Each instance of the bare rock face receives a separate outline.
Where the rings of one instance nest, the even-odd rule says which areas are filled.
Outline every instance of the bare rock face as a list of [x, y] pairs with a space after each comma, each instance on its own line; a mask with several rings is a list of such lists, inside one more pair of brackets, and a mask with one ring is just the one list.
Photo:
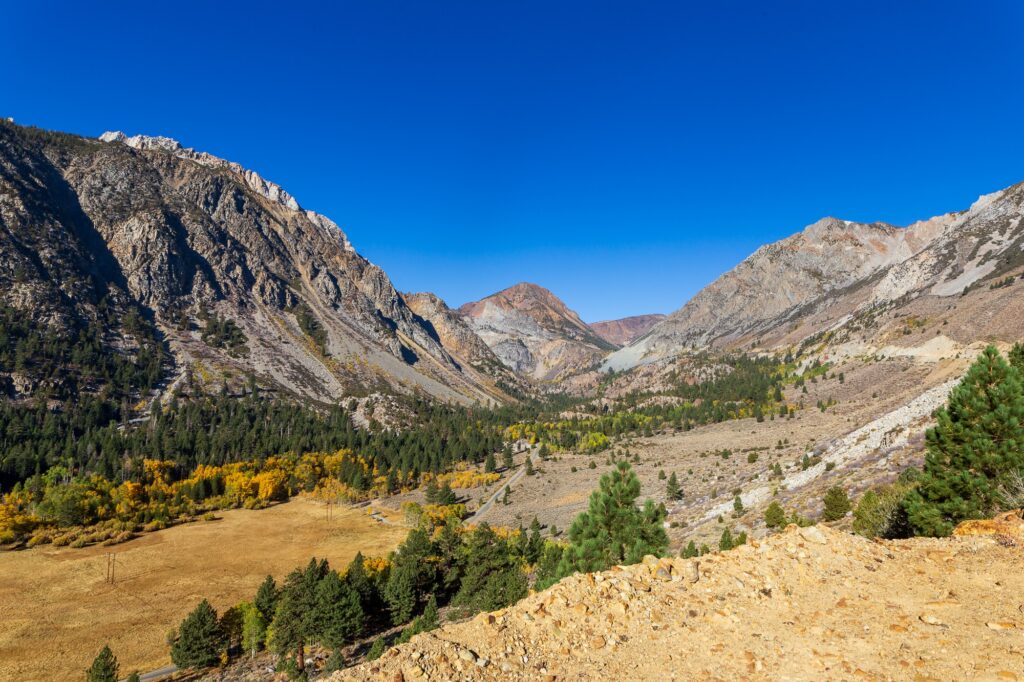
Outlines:
[[[940, 216], [901, 228], [881, 223], [864, 224], [826, 218], [785, 239], [763, 247], [702, 290], [683, 307], [652, 328], [648, 334], [610, 356], [604, 366], [621, 370], [668, 357], [690, 349], [734, 346], [772, 334], [828, 310], [840, 311], [830, 321], [836, 328], [878, 309], [922, 296], [956, 296], [981, 279], [992, 278], [1021, 264], [1024, 233], [1021, 223], [1024, 186], [1018, 185], [980, 198], [968, 211]], [[831, 327], [809, 325], [802, 332], [803, 338]]]
[[[419, 390], [446, 400], [490, 399], [494, 389], [480, 385], [478, 376], [466, 372], [443, 347], [436, 334], [409, 307], [382, 270], [359, 255], [338, 226], [324, 216], [302, 209], [294, 198], [277, 185], [233, 163], [186, 148], [167, 138], [105, 134], [98, 140], [34, 130], [2, 122], [0, 132], [0, 289], [3, 303], [29, 310], [56, 323], [84, 314], [101, 299], [132, 301], [155, 318], [180, 368], [199, 364], [216, 379], [249, 373], [292, 394], [323, 401], [387, 386], [400, 391]], [[209, 311], [230, 318], [245, 332], [249, 354], [243, 358], [206, 346], [198, 337], [199, 317]], [[311, 323], [322, 331], [322, 339], [311, 338]]]
[[431, 293], [405, 293], [404, 298], [411, 310], [424, 321], [424, 325], [434, 334], [442, 345], [457, 361], [464, 368], [468, 367], [481, 376], [481, 383], [490, 383], [497, 389], [503, 391], [521, 392], [526, 387], [521, 379], [508, 367], [503, 364], [491, 349], [473, 330], [465, 318], [449, 308], [443, 300]]
[[520, 374], [542, 381], [554, 380], [593, 365], [615, 347], [599, 336], [559, 299], [546, 289], [531, 283], [521, 283], [476, 302], [466, 303], [458, 309], [476, 332], [504, 364]]
[[596, 322], [589, 325], [597, 335], [612, 344], [620, 347], [630, 343], [647, 333], [651, 328], [667, 316], [659, 313], [634, 316], [613, 320]]

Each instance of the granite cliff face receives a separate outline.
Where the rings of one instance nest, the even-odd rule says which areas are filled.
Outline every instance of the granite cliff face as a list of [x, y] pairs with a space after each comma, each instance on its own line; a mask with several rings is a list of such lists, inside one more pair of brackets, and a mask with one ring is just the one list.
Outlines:
[[599, 336], [559, 299], [546, 289], [531, 283], [521, 283], [476, 302], [466, 303], [458, 309], [476, 332], [504, 364], [519, 373], [537, 380], [551, 381], [595, 364], [616, 347]]
[[621, 319], [596, 322], [589, 325], [596, 334], [609, 343], [620, 347], [628, 344], [647, 333], [657, 323], [665, 319], [666, 315], [659, 313], [626, 317]]
[[[357, 254], [340, 228], [324, 216], [302, 209], [294, 198], [278, 186], [233, 163], [189, 149], [170, 139], [107, 133], [98, 140], [25, 128], [5, 122], [0, 127], [0, 288], [3, 302], [61, 326], [76, 316], [89, 316], [100, 299], [140, 306], [164, 334], [178, 370], [192, 367], [214, 385], [251, 373], [261, 382], [298, 396], [325, 401], [373, 390], [419, 391], [447, 400], [470, 401], [492, 397], [495, 391], [468, 372], [446, 351], [435, 332], [409, 307], [382, 270]], [[246, 353], [228, 352], [201, 341], [202, 321], [211, 313], [231, 320], [244, 332]]]
[[667, 358], [689, 349], [747, 345], [771, 347], [771, 339], [800, 340], [783, 332], [799, 326], [802, 338], [827, 330], [840, 328], [882, 307], [898, 305], [922, 296], [950, 297], [981, 280], [995, 277], [1021, 264], [1024, 230], [1020, 224], [1024, 186], [1018, 185], [981, 198], [967, 211], [939, 216], [901, 228], [882, 223], [864, 224], [826, 218], [785, 239], [763, 247], [702, 290], [684, 306], [651, 329], [650, 333], [608, 357], [605, 366], [620, 370]]
[[463, 369], [477, 374], [481, 385], [490, 385], [502, 391], [520, 392], [525, 389], [525, 384], [518, 375], [504, 364], [474, 331], [464, 317], [449, 308], [445, 302], [432, 293], [404, 293], [403, 297], [412, 311], [422, 319], [426, 327], [434, 333], [444, 348], [456, 359]]

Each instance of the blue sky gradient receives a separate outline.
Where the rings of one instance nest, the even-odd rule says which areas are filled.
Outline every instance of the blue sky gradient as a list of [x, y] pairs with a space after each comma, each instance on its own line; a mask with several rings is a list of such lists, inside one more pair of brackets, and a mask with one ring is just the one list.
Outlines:
[[326, 214], [341, 225], [359, 251], [385, 268], [401, 291], [432, 290], [455, 306], [524, 280], [548, 286], [588, 321], [676, 309], [699, 289], [761, 245], [783, 237], [824, 216], [900, 224], [968, 206], [978, 195], [1024, 180], [1024, 4], [1010, 1], [946, 2], [540, 2], [399, 2], [370, 0], [332, 3], [2, 2], [0, 113], [23, 123], [95, 136], [107, 130], [166, 135], [252, 168], [291, 191], [303, 206]]

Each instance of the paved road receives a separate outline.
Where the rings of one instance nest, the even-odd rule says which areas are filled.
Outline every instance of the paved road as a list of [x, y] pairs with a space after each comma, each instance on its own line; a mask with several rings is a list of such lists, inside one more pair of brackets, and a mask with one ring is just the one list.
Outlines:
[[486, 513], [503, 493], [506, 487], [508, 487], [519, 480], [525, 473], [525, 466], [521, 466], [473, 515], [466, 519], [465, 523], [474, 523], [482, 515]]
[[169, 665], [162, 668], [146, 673], [141, 674], [139, 678], [141, 682], [151, 682], [165, 676], [166, 676], [178, 671], [177, 666]]

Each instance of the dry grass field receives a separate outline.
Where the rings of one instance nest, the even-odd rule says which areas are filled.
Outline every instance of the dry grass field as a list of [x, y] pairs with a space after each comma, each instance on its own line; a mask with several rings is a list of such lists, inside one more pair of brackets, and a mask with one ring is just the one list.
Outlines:
[[[0, 679], [21, 681], [79, 679], [104, 643], [109, 643], [121, 663], [122, 672], [151, 670], [170, 663], [165, 636], [204, 596], [219, 610], [251, 597], [268, 572], [279, 579], [312, 556], [326, 557], [334, 568], [344, 568], [358, 550], [367, 555], [383, 555], [395, 547], [407, 533], [402, 526], [380, 524], [367, 516], [364, 509], [335, 508], [332, 521], [328, 525], [324, 507], [305, 499], [296, 500], [261, 511], [234, 510], [220, 513], [219, 520], [186, 524], [146, 535], [122, 545], [79, 549], [43, 547], [17, 552], [0, 553]], [[105, 584], [107, 552], [117, 552], [115, 585]]]

